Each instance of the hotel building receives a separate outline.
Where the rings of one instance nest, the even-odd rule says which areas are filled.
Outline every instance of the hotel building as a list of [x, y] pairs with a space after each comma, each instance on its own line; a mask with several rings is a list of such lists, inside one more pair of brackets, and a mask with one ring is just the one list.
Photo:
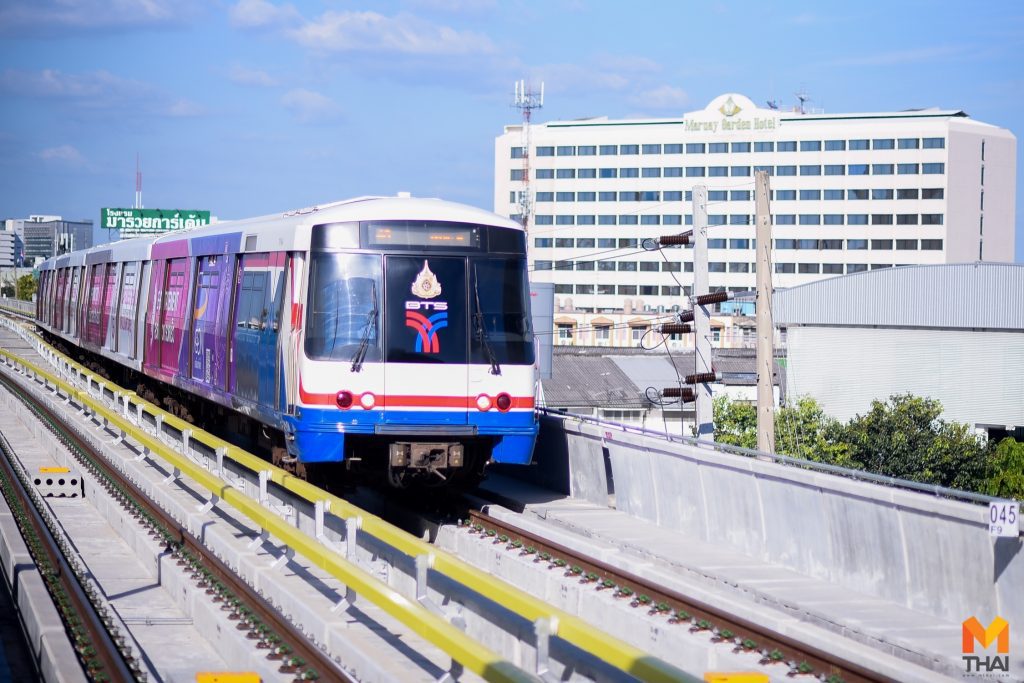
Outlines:
[[[851, 114], [800, 113], [758, 108], [747, 98], [736, 93], [718, 96], [704, 109], [677, 118], [614, 120], [602, 118], [532, 124], [528, 164], [524, 158], [522, 125], [509, 125], [496, 139], [494, 211], [518, 218], [527, 167], [532, 211], [528, 226], [532, 278], [555, 285], [555, 322], [564, 342], [634, 345], [648, 319], [685, 304], [681, 297], [692, 292], [693, 249], [644, 250], [644, 239], [682, 232], [692, 226], [692, 187], [704, 184], [708, 189], [710, 289], [754, 290], [754, 171], [770, 171], [774, 287], [789, 287], [831, 276], [904, 265], [1013, 260], [1014, 248], [1015, 136], [1008, 130], [970, 119], [963, 111], [933, 109]], [[600, 334], [600, 327], [634, 326], [631, 335]], [[572, 326], [587, 327], [589, 336], [572, 333]]]

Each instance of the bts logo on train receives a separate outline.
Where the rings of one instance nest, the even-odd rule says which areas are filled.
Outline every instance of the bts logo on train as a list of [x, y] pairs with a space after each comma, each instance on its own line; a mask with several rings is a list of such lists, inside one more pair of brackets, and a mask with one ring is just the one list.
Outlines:
[[[439, 330], [448, 326], [447, 302], [439, 301], [406, 301], [406, 326], [415, 330], [417, 335], [414, 345], [414, 352], [421, 353], [435, 354], [441, 352], [437, 334]], [[413, 295], [426, 299], [433, 299], [441, 294], [442, 288], [436, 276], [429, 268], [428, 260], [425, 260], [423, 268], [415, 278], [411, 288]], [[437, 312], [427, 317], [418, 311], [427, 311], [433, 310]]]

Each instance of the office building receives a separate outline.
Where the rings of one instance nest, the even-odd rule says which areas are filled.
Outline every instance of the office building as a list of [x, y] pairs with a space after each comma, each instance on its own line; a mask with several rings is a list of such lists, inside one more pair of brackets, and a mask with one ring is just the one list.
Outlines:
[[23, 261], [25, 266], [32, 266], [37, 262], [49, 257], [93, 246], [93, 220], [70, 221], [59, 216], [41, 215], [33, 215], [26, 219], [9, 219], [5, 221], [6, 229], [15, 233], [21, 238], [23, 245]]

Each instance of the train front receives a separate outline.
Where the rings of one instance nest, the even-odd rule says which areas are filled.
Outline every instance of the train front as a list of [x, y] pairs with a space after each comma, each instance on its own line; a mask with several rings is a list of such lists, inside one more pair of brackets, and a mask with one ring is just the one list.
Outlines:
[[530, 464], [538, 427], [534, 410], [536, 375], [524, 232], [516, 223], [464, 206], [475, 222], [439, 219], [366, 220], [317, 225], [312, 230], [308, 272], [307, 307], [299, 380], [299, 405], [292, 420], [291, 450], [303, 463], [345, 462], [347, 471], [383, 480], [393, 486], [424, 485], [468, 486], [479, 480], [487, 462]]

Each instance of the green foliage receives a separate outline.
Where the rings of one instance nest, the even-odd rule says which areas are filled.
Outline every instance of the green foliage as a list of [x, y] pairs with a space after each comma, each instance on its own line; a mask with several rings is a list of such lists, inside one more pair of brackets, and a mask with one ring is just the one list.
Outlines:
[[27, 274], [18, 278], [16, 285], [16, 298], [27, 301], [31, 300], [37, 289], [37, 282], [32, 274]]
[[985, 486], [985, 493], [1004, 498], [1012, 498], [1018, 500], [1024, 500], [1024, 443], [1018, 442], [1011, 437], [1006, 437], [993, 446], [991, 454], [991, 472]]

